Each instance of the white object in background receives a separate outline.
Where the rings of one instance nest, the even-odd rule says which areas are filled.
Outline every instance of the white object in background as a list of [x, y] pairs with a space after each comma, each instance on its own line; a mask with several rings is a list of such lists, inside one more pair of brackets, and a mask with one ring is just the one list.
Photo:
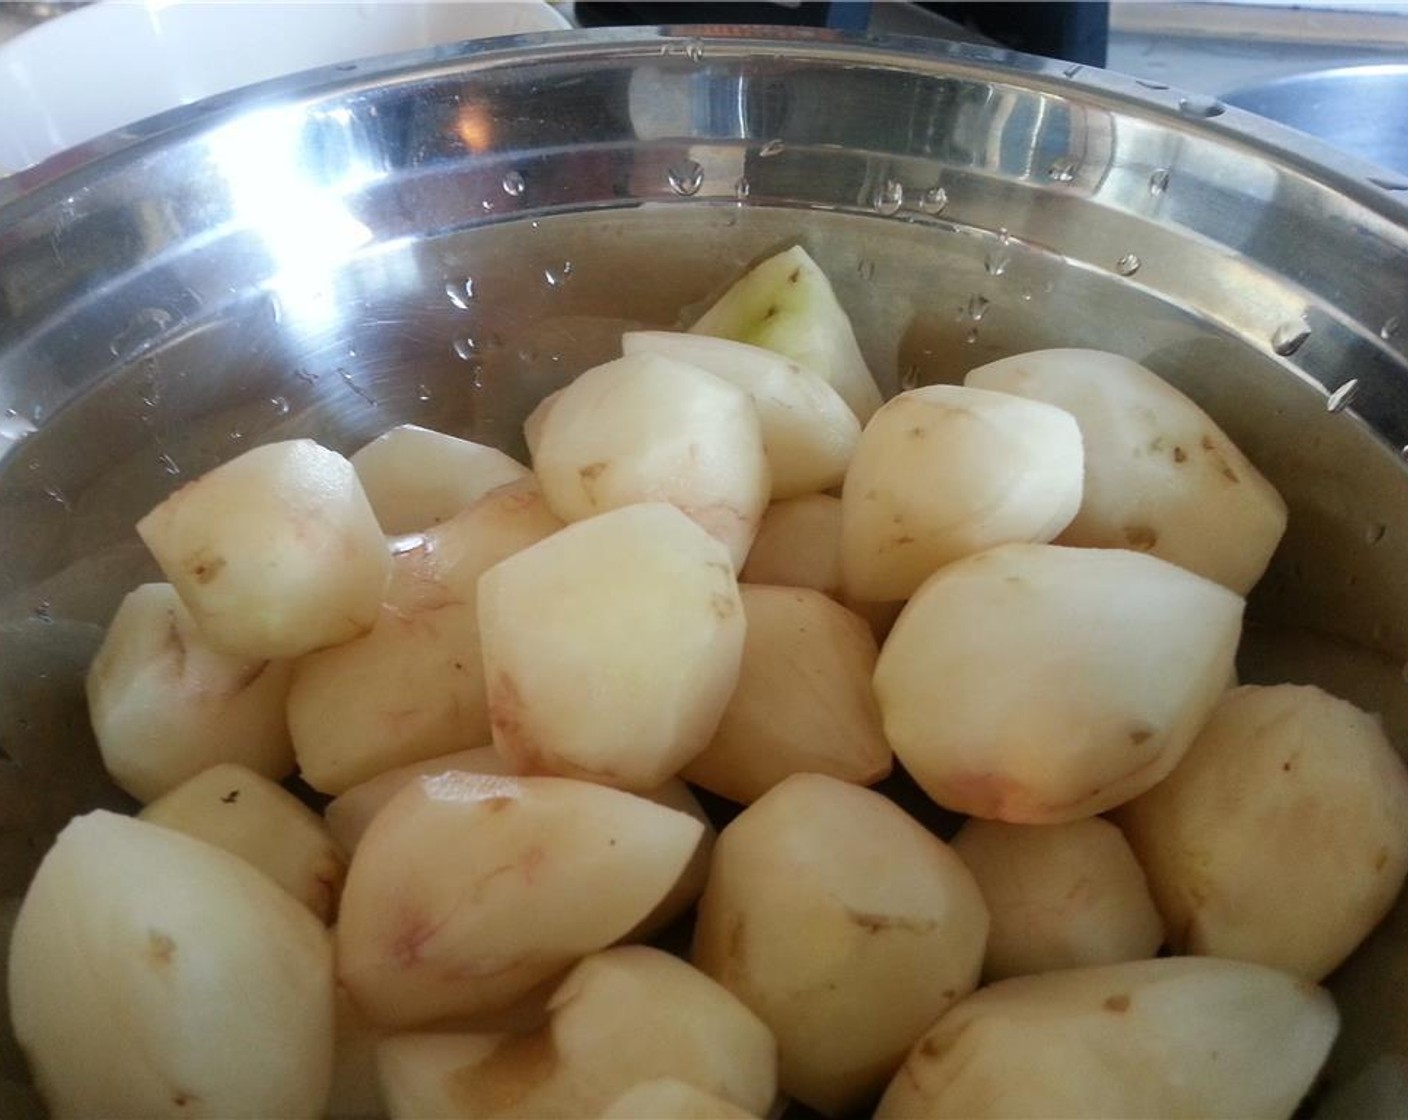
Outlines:
[[32, 28], [0, 47], [0, 175], [26, 168], [70, 147], [162, 111], [258, 81], [321, 66], [474, 38], [554, 30], [572, 25], [544, 0], [472, 0], [456, 3], [424, 3], [394, 0], [354, 3], [343, 0], [291, 3], [226, 0], [102, 0]]

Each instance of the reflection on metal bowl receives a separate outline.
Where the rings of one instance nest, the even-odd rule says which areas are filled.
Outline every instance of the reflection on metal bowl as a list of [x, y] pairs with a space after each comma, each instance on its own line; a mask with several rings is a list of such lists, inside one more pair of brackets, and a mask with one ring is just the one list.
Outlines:
[[[0, 418], [0, 894], [18, 894], [50, 839], [71, 813], [123, 800], [100, 773], [82, 702], [82, 671], [123, 591], [154, 573], [132, 524], [175, 486], [259, 442], [301, 434], [348, 452], [392, 423], [421, 422], [521, 452], [520, 421], [543, 394], [614, 351], [622, 324], [674, 325], [759, 255], [800, 239], [831, 274], [884, 386], [957, 379], [969, 368], [1020, 349], [1101, 346], [1139, 359], [1200, 400], [1290, 500], [1290, 533], [1252, 605], [1244, 677], [1313, 679], [1382, 714], [1401, 744], [1408, 741], [1408, 468], [1408, 182], [1224, 106], [1110, 74], [967, 46], [741, 30], [704, 39], [687, 32], [604, 31], [460, 46], [303, 75], [182, 109], [78, 149], [66, 175], [41, 165], [0, 187]], [[1408, 908], [1400, 907], [1374, 944], [1336, 980], [1347, 1022], [1330, 1081], [1375, 1094], [1403, 1092], [1408, 1020], [1398, 1003], [1408, 969]], [[13, 1045], [0, 1041], [0, 1111], [23, 1116], [24, 1078]]]

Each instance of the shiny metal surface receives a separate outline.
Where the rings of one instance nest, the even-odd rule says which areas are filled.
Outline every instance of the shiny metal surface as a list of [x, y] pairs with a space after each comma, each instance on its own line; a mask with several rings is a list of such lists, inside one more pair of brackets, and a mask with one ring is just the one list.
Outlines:
[[[52, 833], [75, 810], [122, 801], [101, 777], [82, 705], [81, 672], [122, 592], [153, 572], [131, 525], [174, 486], [257, 442], [305, 433], [347, 452], [392, 423], [419, 421], [521, 451], [518, 423], [541, 394], [612, 351], [622, 324], [674, 325], [763, 252], [800, 239], [832, 274], [873, 367], [888, 388], [960, 377], [969, 367], [1024, 348], [1063, 345], [1110, 347], [1145, 362], [1202, 401], [1290, 499], [1291, 531], [1254, 604], [1245, 675], [1321, 679], [1383, 713], [1402, 743], [1408, 742], [1408, 468], [1408, 183], [1232, 109], [1111, 75], [1001, 52], [929, 42], [633, 30], [500, 41], [288, 79], [165, 115], [0, 184], [0, 714], [0, 895], [19, 891]], [[1408, 1040], [1376, 1025], [1403, 1020], [1392, 986], [1367, 983], [1345, 1010], [1357, 1043], [1336, 1056], [1334, 1087], [1408, 1054]], [[0, 1114], [19, 1114], [25, 1092], [13, 1044], [0, 1041]]]
[[1225, 96], [1227, 102], [1318, 137], [1402, 175], [1408, 175], [1408, 63], [1336, 68], [1284, 78], [1241, 89]]

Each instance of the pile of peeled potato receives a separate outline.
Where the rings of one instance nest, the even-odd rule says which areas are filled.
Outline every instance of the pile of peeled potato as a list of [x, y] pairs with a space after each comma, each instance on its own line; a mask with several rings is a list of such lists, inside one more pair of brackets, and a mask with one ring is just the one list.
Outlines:
[[[259, 446], [176, 491], [137, 525], [169, 582], [138, 587], [122, 602], [87, 678], [92, 724], [112, 778], [145, 805], [135, 819], [100, 811], [74, 819], [49, 851], [24, 901], [9, 953], [12, 1023], [55, 1117], [763, 1117], [794, 1100], [827, 1117], [1290, 1117], [1317, 1077], [1339, 1025], [1324, 979], [1383, 918], [1408, 873], [1408, 774], [1374, 717], [1312, 686], [1237, 687], [1234, 666], [1245, 600], [1286, 528], [1283, 500], [1202, 410], [1147, 369], [1114, 354], [1070, 349], [1018, 355], [882, 402], [844, 312], [814, 261], [794, 247], [744, 275], [688, 332], [626, 333], [620, 358], [581, 373], [528, 418], [531, 471], [497, 450], [415, 427], [394, 428], [347, 459], [306, 439]], [[900, 804], [873, 790], [898, 761], [924, 794]], [[716, 836], [690, 786], [742, 808]], [[295, 772], [330, 801], [320, 815], [278, 783]]]

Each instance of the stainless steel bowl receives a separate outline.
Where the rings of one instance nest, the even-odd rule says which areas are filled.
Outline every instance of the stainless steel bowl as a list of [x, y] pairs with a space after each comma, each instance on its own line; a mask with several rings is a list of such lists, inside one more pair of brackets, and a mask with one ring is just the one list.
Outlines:
[[[621, 31], [498, 41], [304, 75], [158, 117], [0, 184], [0, 737], [0, 894], [17, 895], [54, 832], [72, 812], [123, 800], [103, 779], [85, 722], [81, 674], [121, 593], [154, 571], [131, 525], [174, 486], [258, 442], [304, 433], [347, 451], [394, 422], [419, 421], [521, 451], [519, 423], [537, 397], [612, 351], [622, 324], [674, 324], [759, 254], [799, 239], [824, 263], [857, 322], [864, 350], [888, 387], [955, 378], [977, 363], [1029, 347], [1109, 347], [1147, 363], [1205, 404], [1290, 499], [1292, 529], [1253, 604], [1243, 670], [1250, 679], [1313, 679], [1383, 714], [1401, 743], [1408, 742], [1408, 351], [1408, 184], [1235, 109], [1115, 75], [967, 46], [713, 28], [711, 33]], [[1405, 1093], [1408, 909], [1338, 979], [1348, 1025], [1329, 1077], [1334, 1092]], [[23, 1073], [12, 1042], [4, 1042], [0, 1113], [21, 1115]]]

